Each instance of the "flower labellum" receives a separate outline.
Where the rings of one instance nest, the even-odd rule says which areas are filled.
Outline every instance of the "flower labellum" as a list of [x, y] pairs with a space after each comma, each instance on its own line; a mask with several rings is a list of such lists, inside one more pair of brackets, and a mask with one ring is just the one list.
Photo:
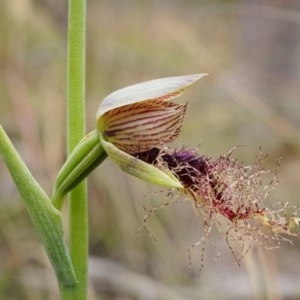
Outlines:
[[[232, 158], [232, 154], [237, 147], [215, 160], [199, 155], [195, 149], [185, 148], [178, 150], [169, 149], [165, 147], [164, 149], [154, 148], [144, 152], [135, 153], [134, 156], [160, 169], [168, 169], [181, 182], [186, 199], [192, 201], [195, 209], [201, 217], [204, 230], [204, 234], [201, 240], [192, 246], [204, 245], [206, 238], [209, 238], [213, 224], [225, 235], [226, 241], [238, 264], [249, 250], [252, 243], [255, 242], [269, 249], [280, 246], [283, 241], [291, 242], [288, 236], [297, 236], [295, 229], [299, 226], [300, 220], [298, 216], [299, 208], [292, 206], [287, 203], [278, 203], [267, 208], [265, 200], [278, 183], [277, 168], [273, 171], [265, 170], [263, 164], [266, 157], [261, 151], [252, 165], [245, 166], [237, 160]], [[242, 253], [239, 257], [235, 255], [233, 245], [239, 244]], [[158, 208], [154, 208], [144, 217], [144, 225], [151, 213]], [[165, 207], [169, 203], [164, 203], [160, 207]]]

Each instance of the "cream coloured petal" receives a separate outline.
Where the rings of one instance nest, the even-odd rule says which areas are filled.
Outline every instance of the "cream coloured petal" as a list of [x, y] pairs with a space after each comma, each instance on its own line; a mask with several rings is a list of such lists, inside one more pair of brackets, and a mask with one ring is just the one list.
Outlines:
[[98, 129], [103, 135], [105, 139], [113, 144], [120, 149], [128, 153], [134, 153], [148, 150], [156, 146], [159, 146], [172, 141], [178, 136], [181, 127], [184, 114], [187, 106], [158, 100], [152, 100], [133, 104], [120, 107], [105, 113], [98, 122]]
[[140, 83], [127, 87], [118, 90], [112, 93], [105, 98], [101, 103], [98, 109], [96, 116], [97, 120], [103, 115], [107, 112], [116, 108], [123, 106], [140, 102], [144, 101], [158, 99], [156, 100], [166, 101], [172, 99], [181, 95], [186, 88], [193, 84], [202, 77], [208, 74], [193, 74], [193, 75], [170, 77], [157, 79]]

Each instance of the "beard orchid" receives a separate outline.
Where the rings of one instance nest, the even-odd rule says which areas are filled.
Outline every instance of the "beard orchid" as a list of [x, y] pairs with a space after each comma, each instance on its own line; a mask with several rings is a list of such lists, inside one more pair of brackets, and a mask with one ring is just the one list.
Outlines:
[[[297, 235], [294, 231], [295, 227], [299, 225], [298, 208], [292, 207], [287, 203], [280, 203], [271, 207], [266, 206], [266, 198], [278, 183], [277, 167], [274, 171], [269, 171], [264, 168], [265, 155], [260, 152], [253, 164], [246, 166], [231, 156], [236, 148], [214, 160], [208, 157], [201, 155], [194, 149], [186, 147], [176, 150], [169, 148], [168, 144], [176, 139], [180, 131], [185, 113], [187, 104], [177, 104], [173, 100], [206, 74], [171, 77], [153, 80], [133, 85], [116, 91], [106, 97], [100, 105], [96, 115], [96, 129], [87, 135], [78, 145], [70, 156], [58, 175], [52, 199], [57, 208], [61, 206], [63, 196], [83, 179], [108, 156], [124, 171], [143, 180], [177, 190], [186, 199], [190, 200], [202, 222], [204, 230], [203, 238], [192, 246], [202, 245], [209, 236], [214, 224], [224, 234], [227, 242], [238, 263], [248, 251], [253, 242], [263, 245], [267, 248], [271, 248], [274, 240], [278, 246], [284, 241], [290, 241], [289, 236]], [[237, 242], [241, 244], [242, 253], [238, 258], [231, 245]], [[144, 227], [148, 218], [150, 214], [147, 214], [144, 220]], [[268, 182], [264, 179], [272, 173]]]

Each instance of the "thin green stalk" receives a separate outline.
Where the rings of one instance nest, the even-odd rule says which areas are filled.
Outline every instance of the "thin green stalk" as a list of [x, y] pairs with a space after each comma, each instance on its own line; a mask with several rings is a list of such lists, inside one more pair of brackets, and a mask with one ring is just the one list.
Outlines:
[[[67, 120], [67, 142], [69, 155], [85, 134], [85, 42], [86, 20], [86, 0], [69, 0], [68, 33], [68, 56], [67, 79], [67, 109], [68, 113]], [[65, 290], [62, 294], [62, 299], [84, 300], [87, 296], [88, 249], [88, 213], [86, 180], [85, 180], [69, 193], [69, 226], [70, 252], [78, 282], [73, 290]]]

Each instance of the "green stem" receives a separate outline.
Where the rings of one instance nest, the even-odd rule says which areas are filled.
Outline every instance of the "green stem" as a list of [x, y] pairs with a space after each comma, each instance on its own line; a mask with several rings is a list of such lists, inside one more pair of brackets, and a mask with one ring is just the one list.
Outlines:
[[[68, 33], [68, 58], [67, 81], [67, 108], [68, 112], [67, 139], [68, 152], [69, 155], [85, 134], [85, 42], [86, 20], [86, 0], [69, 0]], [[86, 180], [85, 180], [71, 191], [69, 197], [69, 224], [70, 252], [78, 282], [74, 290], [65, 290], [62, 294], [62, 299], [78, 299], [82, 300], [86, 299], [87, 295], [88, 247], [88, 209]]]
[[64, 241], [61, 213], [52, 205], [50, 200], [36, 181], [20, 157], [0, 124], [0, 153], [4, 160], [19, 191], [24, 201], [25, 205], [34, 224], [39, 233], [46, 251], [55, 271], [59, 285], [61, 290], [66, 289], [72, 290], [76, 283], [75, 273], [71, 261], [67, 248]]

